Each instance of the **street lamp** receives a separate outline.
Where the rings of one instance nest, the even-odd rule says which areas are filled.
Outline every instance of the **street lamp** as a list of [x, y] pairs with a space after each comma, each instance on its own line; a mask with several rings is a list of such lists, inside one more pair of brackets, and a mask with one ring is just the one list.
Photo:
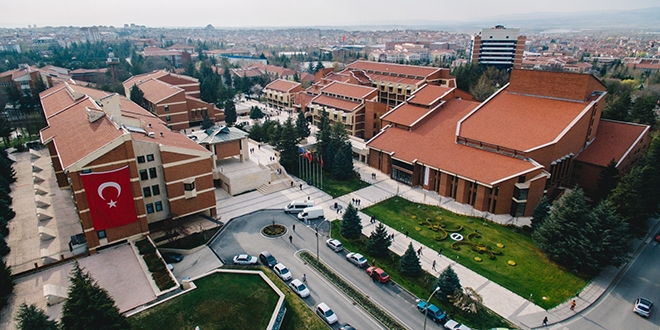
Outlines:
[[319, 244], [318, 240], [319, 236], [319, 227], [325, 222], [330, 222], [328, 221], [330, 220], [326, 219], [324, 220], [316, 226], [315, 232], [316, 240], [316, 256], [318, 262], [319, 260]]
[[435, 295], [433, 294], [437, 293], [440, 289], [439, 285], [431, 294], [427, 300], [426, 303], [424, 317], [424, 324], [423, 329], [426, 330], [426, 325], [428, 317], [428, 311], [430, 304], [430, 299]]

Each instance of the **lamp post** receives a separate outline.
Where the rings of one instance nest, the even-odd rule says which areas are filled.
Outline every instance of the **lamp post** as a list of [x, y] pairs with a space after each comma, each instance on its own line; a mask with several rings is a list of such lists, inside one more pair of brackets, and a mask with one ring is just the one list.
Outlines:
[[319, 234], [319, 227], [325, 222], [330, 222], [328, 221], [330, 220], [326, 219], [324, 220], [316, 226], [315, 232], [316, 240], [316, 256], [318, 262], [319, 260], [319, 240], [318, 242]]
[[426, 303], [424, 317], [424, 324], [423, 329], [426, 330], [426, 325], [428, 317], [428, 311], [430, 304], [430, 300], [436, 292], [440, 290], [440, 289], [439, 285], [431, 294], [427, 300]]

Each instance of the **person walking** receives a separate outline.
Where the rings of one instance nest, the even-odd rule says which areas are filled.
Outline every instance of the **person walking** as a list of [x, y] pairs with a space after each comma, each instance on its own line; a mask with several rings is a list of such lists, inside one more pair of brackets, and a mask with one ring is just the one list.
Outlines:
[[441, 256], [442, 254], [442, 248], [439, 248], [438, 252], [438, 256]]
[[394, 234], [391, 234], [391, 241], [394, 242], [394, 236], [395, 238]]
[[420, 247], [417, 251], [418, 256], [421, 256], [422, 254], [422, 247]]
[[376, 266], [376, 262], [375, 259], [374, 260], [373, 258], [371, 263], [374, 268]]
[[576, 306], [576, 301], [573, 299], [571, 302], [570, 306], [570, 310], [574, 310]]
[[406, 229], [405, 234], [406, 238], [408, 238], [409, 233]]
[[302, 190], [302, 188], [303, 184], [301, 182], [299, 185], [300, 190]]
[[292, 239], [293, 239], [292, 235], [289, 236], [290, 243], [292, 243]]
[[434, 260], [432, 264], [432, 269], [435, 270], [436, 270], [436, 261]]
[[292, 227], [293, 232], [295, 232], [295, 227], [296, 229], [295, 223]]
[[543, 327], [544, 326], [547, 326], [548, 324], [548, 320], [547, 316], [545, 316], [542, 322]]
[[302, 279], [303, 282], [306, 283], [307, 283], [307, 279], [306, 274], [303, 274]]

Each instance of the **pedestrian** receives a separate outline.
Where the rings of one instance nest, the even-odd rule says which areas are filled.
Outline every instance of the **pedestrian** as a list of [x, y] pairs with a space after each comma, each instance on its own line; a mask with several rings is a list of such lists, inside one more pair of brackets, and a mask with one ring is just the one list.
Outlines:
[[573, 299], [571, 302], [570, 306], [570, 310], [574, 310], [576, 306], [576, 301]]
[[409, 234], [409, 233], [406, 229], [405, 234], [406, 238], [408, 238]]
[[394, 234], [391, 234], [391, 238], [392, 242], [394, 242], [395, 236]]
[[420, 247], [417, 251], [418, 256], [421, 256], [422, 254], [422, 247]]
[[436, 270], [436, 261], [434, 260], [432, 264], [432, 269], [435, 270]]
[[307, 198], [308, 202], [310, 200], [310, 196], [308, 196]]
[[293, 239], [292, 235], [289, 236], [290, 243], [292, 243], [292, 239]]
[[375, 258], [374, 260], [373, 258], [371, 263], [374, 268], [376, 264]]
[[303, 274], [302, 279], [303, 282], [306, 283], [307, 283], [307, 279], [306, 274]]
[[450, 320], [451, 319], [454, 319], [455, 312], [452, 310], [449, 315]]
[[543, 326], [547, 326], [548, 324], [548, 320], [547, 316], [543, 318], [542, 324]]
[[291, 186], [292, 188], [294, 186], [294, 182], [292, 180], [290, 184]]
[[442, 248], [439, 248], [438, 252], [438, 256], [441, 256], [442, 254]]
[[295, 232], [295, 227], [296, 229], [295, 223], [292, 227], [293, 232]]
[[351, 204], [355, 204], [355, 199], [353, 198], [352, 197]]
[[303, 184], [301, 182], [299, 185], [300, 190], [302, 190], [302, 188]]

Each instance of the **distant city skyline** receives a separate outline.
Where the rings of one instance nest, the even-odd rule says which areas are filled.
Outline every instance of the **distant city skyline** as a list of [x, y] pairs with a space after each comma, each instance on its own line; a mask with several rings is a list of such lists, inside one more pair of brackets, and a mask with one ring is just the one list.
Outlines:
[[409, 24], [418, 19], [420, 23], [466, 21], [508, 15], [521, 15], [533, 13], [565, 13], [610, 10], [629, 10], [659, 6], [657, 0], [630, 0], [625, 2], [618, 0], [556, 0], [551, 3], [514, 0], [486, 1], [482, 0], [471, 0], [456, 2], [432, 0], [420, 0], [409, 3], [391, 0], [383, 0], [376, 2], [338, 0], [325, 2], [317, 1], [302, 2], [287, 0], [216, 1], [202, 0], [187, 2], [168, 0], [155, 1], [151, 0], [137, 2], [128, 0], [102, 1], [67, 0], [59, 1], [31, 0], [29, 6], [19, 1], [4, 2], [0, 14], [0, 28], [21, 28], [34, 25], [38, 27], [51, 26], [89, 26], [98, 25], [121, 27], [125, 24], [145, 25], [151, 27], [203, 27], [210, 24], [218, 28], [333, 26], [383, 25]]

